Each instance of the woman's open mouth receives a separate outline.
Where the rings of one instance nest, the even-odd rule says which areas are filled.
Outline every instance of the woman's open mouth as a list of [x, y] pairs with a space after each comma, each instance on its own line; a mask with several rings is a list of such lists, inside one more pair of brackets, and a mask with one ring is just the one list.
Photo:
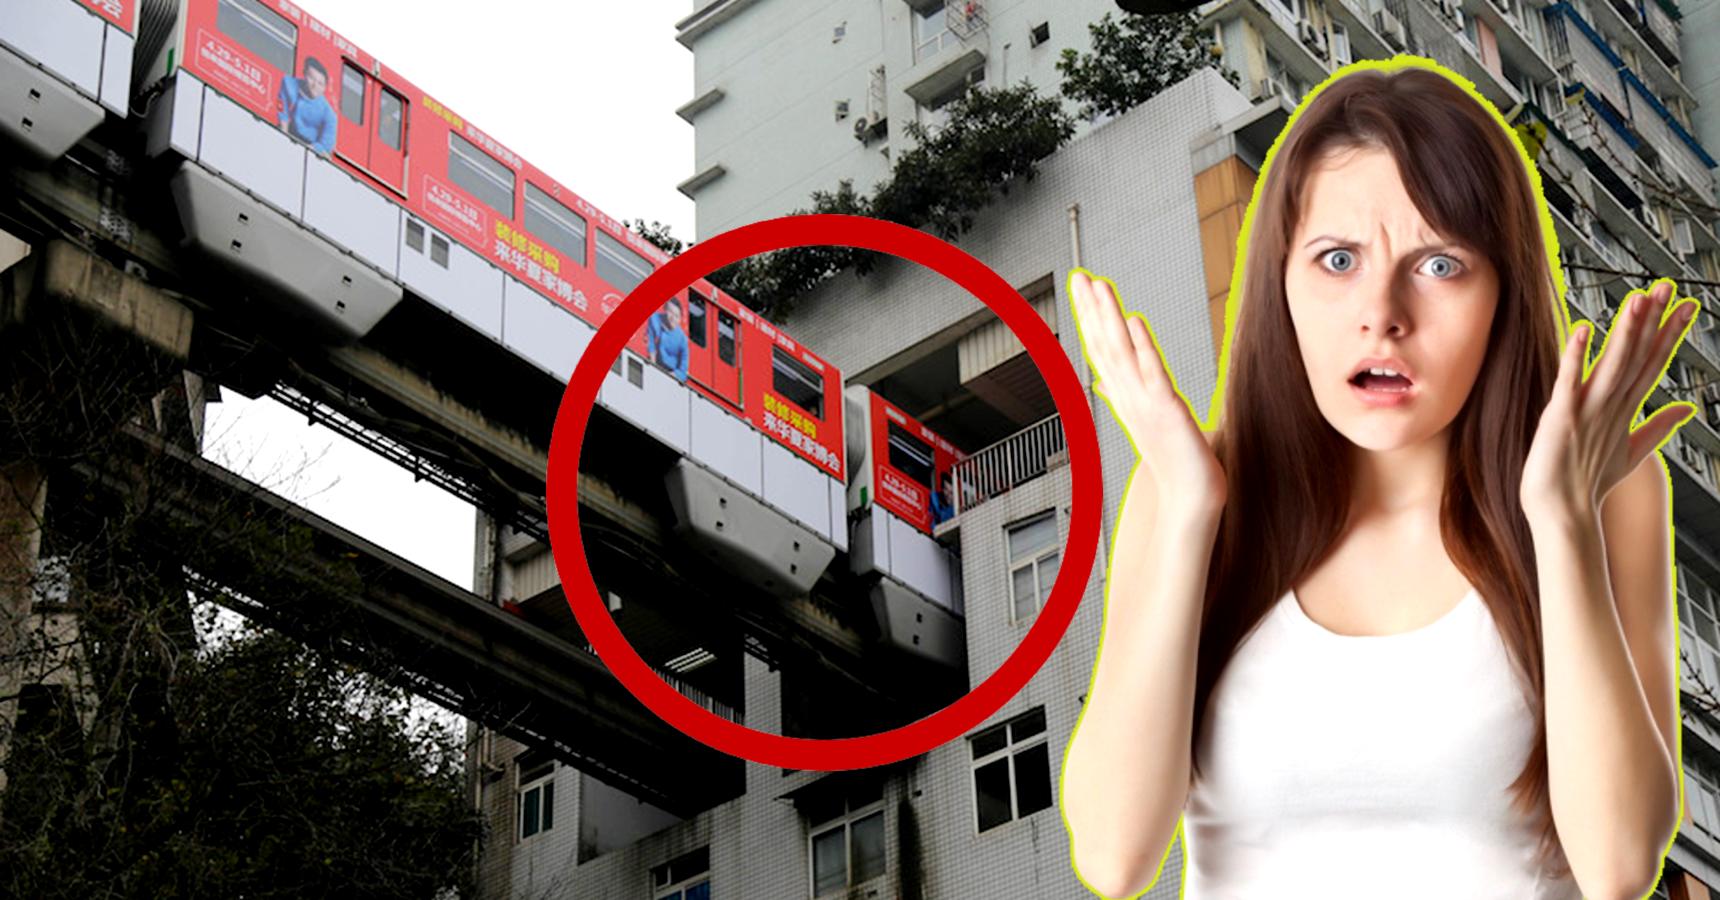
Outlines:
[[1408, 378], [1389, 369], [1373, 368], [1360, 370], [1349, 381], [1352, 391], [1364, 404], [1381, 407], [1397, 406], [1407, 402], [1414, 394], [1414, 385]]

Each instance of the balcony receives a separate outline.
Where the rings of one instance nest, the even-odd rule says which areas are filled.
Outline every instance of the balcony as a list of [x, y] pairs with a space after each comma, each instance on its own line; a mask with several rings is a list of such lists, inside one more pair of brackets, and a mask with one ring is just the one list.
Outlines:
[[1482, 59], [1478, 50], [1470, 41], [1462, 26], [1462, 3], [1458, 0], [1411, 0], [1406, 4], [1387, 3], [1386, 8], [1395, 11], [1402, 8], [1407, 15], [1412, 41], [1422, 53], [1472, 82], [1480, 93], [1501, 110], [1509, 109], [1524, 101], [1517, 88], [1505, 79]]
[[1680, 179], [1692, 189], [1703, 203], [1711, 205], [1716, 201], [1715, 186], [1710, 173], [1716, 162], [1651, 90], [1628, 68], [1620, 71], [1631, 102], [1630, 124], [1647, 145], [1652, 155], [1658, 156], [1666, 173], [1666, 180], [1673, 185]]
[[1462, 9], [1466, 15], [1484, 22], [1493, 30], [1501, 56], [1510, 60], [1513, 65], [1536, 82], [1552, 81], [1556, 76], [1524, 22], [1523, 15], [1534, 14], [1524, 0], [1463, 0]]
[[909, 72], [905, 91], [918, 103], [929, 104], [963, 85], [978, 70], [983, 70], [986, 62], [987, 25], [985, 6], [975, 0], [950, 0], [914, 12], [914, 66]]
[[[1316, 34], [1305, 34], [1305, 23], [1289, 7], [1292, 0], [1223, 0], [1218, 3], [1202, 6], [1202, 27], [1210, 29], [1213, 23], [1241, 17], [1256, 29], [1265, 45], [1268, 56], [1281, 62], [1284, 71], [1295, 80], [1310, 85], [1322, 83], [1331, 71], [1322, 53], [1329, 55], [1329, 51], [1315, 49], [1322, 46]], [[1285, 81], [1281, 73], [1256, 71], [1252, 73], [1255, 78], [1270, 73]], [[1244, 61], [1240, 56], [1230, 62], [1235, 66], [1244, 67]], [[1298, 96], [1289, 98], [1294, 104], [1302, 99]], [[1245, 75], [1251, 74], [1244, 68], [1238, 68]]]
[[1059, 415], [1054, 414], [969, 456], [953, 467], [953, 490], [955, 494], [955, 514], [949, 522], [958, 521], [962, 512], [975, 507], [1020, 485], [1043, 475], [1055, 464], [1066, 459], [1066, 445]]
[[[1678, 64], [1678, 45], [1677, 26], [1653, 0], [1592, 0], [1589, 7], [1595, 20], [1592, 24], [1616, 46], [1629, 48], [1638, 62], [1662, 93], [1681, 96], [1686, 102], [1694, 102], [1694, 98], [1672, 67]], [[1647, 7], [1653, 7], [1660, 30], [1652, 28], [1643, 20]], [[1672, 61], [1668, 61], [1662, 52], [1666, 34], [1671, 36]]]
[[1401, 23], [1389, 12], [1383, 9], [1376, 12], [1370, 11], [1365, 0], [1340, 0], [1327, 6], [1334, 19], [1346, 28], [1352, 48], [1352, 56], [1356, 58], [1385, 59], [1407, 48], [1407, 36]]

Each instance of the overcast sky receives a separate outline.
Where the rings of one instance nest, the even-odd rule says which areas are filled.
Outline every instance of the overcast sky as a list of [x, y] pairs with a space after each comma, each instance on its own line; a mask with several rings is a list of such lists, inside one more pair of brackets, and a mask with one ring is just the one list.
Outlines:
[[[672, 112], [693, 95], [692, 52], [675, 41], [674, 23], [693, 11], [691, 1], [599, 4], [514, 0], [298, 0], [300, 7], [381, 60], [449, 107], [618, 220], [664, 221], [683, 241], [693, 236], [693, 203], [673, 187], [693, 172], [693, 128]], [[225, 401], [210, 407], [206, 454], [344, 526], [460, 585], [470, 587], [473, 556], [473, 510], [431, 484], [413, 484], [410, 474], [268, 400], [250, 401], [229, 392]]]

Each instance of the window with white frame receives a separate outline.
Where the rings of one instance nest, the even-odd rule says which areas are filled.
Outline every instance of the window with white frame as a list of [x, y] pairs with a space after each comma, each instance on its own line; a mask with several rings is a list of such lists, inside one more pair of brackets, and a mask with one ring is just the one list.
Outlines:
[[1006, 722], [981, 731], [970, 739], [973, 769], [972, 781], [978, 833], [1048, 808], [1052, 805], [1051, 770], [1044, 708], [1040, 707]]
[[1717, 625], [1716, 597], [1706, 584], [1689, 572], [1681, 563], [1677, 568], [1677, 597], [1682, 635], [1681, 664], [1685, 683], [1694, 692], [1713, 691], [1720, 695], [1720, 629]]
[[1706, 766], [1687, 756], [1682, 766], [1685, 777], [1685, 803], [1689, 811], [1693, 824], [1711, 838], [1720, 840], [1720, 808], [1717, 808], [1716, 797], [1717, 787], [1714, 779]]
[[667, 862], [653, 867], [651, 871], [652, 900], [709, 900], [711, 893], [709, 873], [709, 848], [705, 847], [681, 855]]
[[540, 763], [528, 763], [517, 768], [518, 778], [519, 838], [523, 840], [548, 830], [553, 826], [554, 800], [554, 778], [555, 764], [553, 760]]
[[1058, 570], [1060, 556], [1057, 523], [1054, 509], [1026, 521], [1007, 527], [1007, 538], [1012, 622], [1019, 622], [1032, 617], [1048, 598]]
[[886, 858], [882, 782], [873, 778], [863, 778], [853, 782], [851, 788], [808, 799], [804, 807], [809, 825], [809, 857], [812, 897], [816, 898], [853, 888], [886, 874]]
[[1333, 22], [1331, 26], [1330, 40], [1331, 54], [1333, 62], [1338, 65], [1346, 65], [1353, 61], [1352, 52], [1346, 27], [1341, 23]]
[[956, 42], [956, 36], [947, 29], [946, 2], [937, 2], [913, 11], [913, 35], [916, 62], [934, 55], [942, 49]]

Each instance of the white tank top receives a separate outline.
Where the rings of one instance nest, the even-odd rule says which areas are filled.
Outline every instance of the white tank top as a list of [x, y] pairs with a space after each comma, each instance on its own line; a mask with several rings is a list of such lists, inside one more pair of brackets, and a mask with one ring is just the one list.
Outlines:
[[1472, 587], [1454, 609], [1426, 627], [1384, 636], [1342, 636], [1311, 620], [1289, 590], [1243, 641], [1216, 685], [1206, 711], [1206, 728], [1196, 749], [1203, 773], [1191, 789], [1182, 825], [1186, 852], [1183, 900], [1252, 900], [1256, 898], [1465, 898], [1469, 900], [1582, 900], [1574, 880], [1545, 877], [1534, 862], [1537, 835], [1528, 819], [1513, 810], [1507, 788], [1522, 770], [1532, 745], [1535, 722], [1486, 603]]

